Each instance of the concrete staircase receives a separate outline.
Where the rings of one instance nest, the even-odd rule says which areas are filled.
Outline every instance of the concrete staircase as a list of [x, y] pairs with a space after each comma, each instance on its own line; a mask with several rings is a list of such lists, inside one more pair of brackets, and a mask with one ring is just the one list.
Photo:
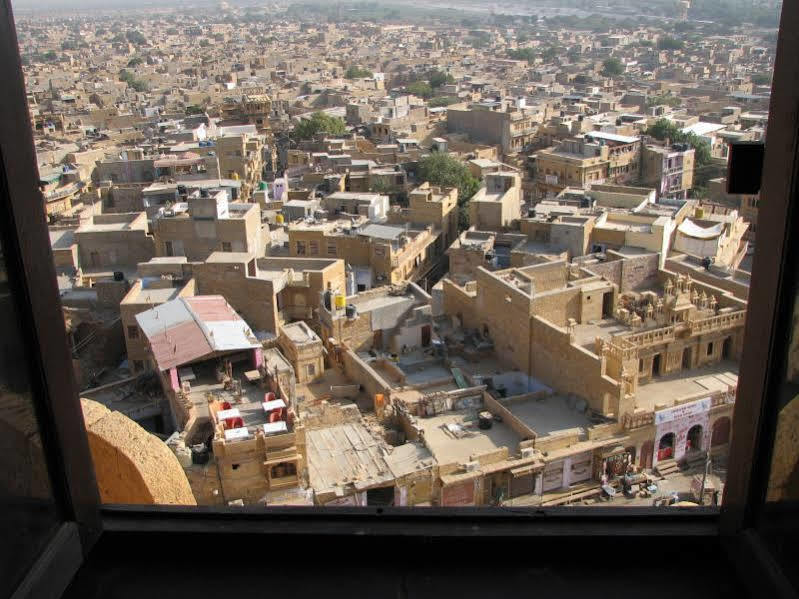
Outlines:
[[703, 470], [707, 457], [707, 453], [704, 451], [692, 451], [685, 455], [680, 462], [680, 467], [682, 471]]
[[668, 476], [680, 472], [680, 467], [676, 460], [672, 459], [660, 460], [654, 468], [658, 475], [664, 478]]

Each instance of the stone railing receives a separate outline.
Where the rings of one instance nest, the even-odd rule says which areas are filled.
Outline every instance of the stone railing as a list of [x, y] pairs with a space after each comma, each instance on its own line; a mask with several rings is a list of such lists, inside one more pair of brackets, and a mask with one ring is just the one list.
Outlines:
[[628, 413], [623, 416], [622, 423], [624, 429], [627, 430], [635, 429], [654, 424], [654, 412], [646, 412], [644, 413]]
[[627, 341], [627, 338], [619, 337], [611, 340], [602, 342], [602, 346], [608, 355], [620, 361], [625, 361], [635, 359], [637, 358], [637, 350], [635, 346]]
[[691, 335], [696, 335], [714, 331], [743, 326], [745, 320], [746, 312], [744, 310], [732, 313], [725, 314], [688, 322], [688, 329]]
[[54, 201], [75, 193], [81, 189], [81, 184], [74, 182], [43, 194], [46, 201]]
[[737, 388], [732, 388], [728, 391], [715, 394], [711, 399], [711, 407], [715, 407], [723, 405], [727, 405], [735, 403], [737, 392]]
[[[622, 337], [618, 337], [623, 339], [636, 347], [643, 347], [652, 345], [656, 345], [673, 341], [675, 337], [675, 330], [673, 326], [666, 327], [644, 331], [639, 333], [627, 334]], [[617, 339], [614, 335], [613, 342], [617, 344]]]

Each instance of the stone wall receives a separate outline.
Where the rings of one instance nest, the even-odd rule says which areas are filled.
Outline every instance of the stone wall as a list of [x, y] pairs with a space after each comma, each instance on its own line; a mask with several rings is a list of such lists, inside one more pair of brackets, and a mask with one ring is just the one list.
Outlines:
[[637, 256], [622, 256], [609, 250], [607, 254], [609, 258], [619, 257], [619, 259], [613, 259], [603, 262], [597, 262], [585, 265], [584, 268], [594, 274], [605, 278], [617, 286], [622, 293], [652, 286], [658, 283], [658, 267], [659, 255], [654, 253]]
[[112, 188], [100, 188], [103, 210], [104, 213], [118, 213], [137, 212], [145, 210], [143, 202], [142, 190], [146, 185], [143, 184], [139, 185], [134, 185], [116, 186]]
[[737, 281], [731, 278], [724, 278], [716, 276], [702, 268], [698, 268], [685, 263], [679, 259], [667, 259], [665, 263], [664, 269], [676, 273], [686, 274], [690, 275], [692, 279], [724, 290], [732, 294], [739, 299], [744, 300], [748, 299], [749, 288], [748, 281], [745, 283]]
[[130, 504], [163, 504], [196, 505], [188, 480], [174, 453], [159, 439], [119, 412], [112, 412], [102, 405], [90, 400], [82, 399], [81, 403], [101, 501], [105, 503]]
[[620, 384], [604, 374], [601, 358], [582, 348], [571, 344], [569, 332], [535, 315], [531, 320], [531, 363], [530, 374], [559, 392], [574, 394], [587, 400], [591, 409], [603, 414], [615, 413], [618, 408], [618, 399], [620, 395]]
[[364, 389], [371, 397], [381, 392], [387, 399], [391, 390], [390, 384], [383, 379], [374, 369], [362, 360], [350, 349], [343, 352], [344, 369], [346, 374], [349, 379], [363, 386]]
[[[517, 417], [504, 405], [492, 397], [488, 392], [483, 392], [483, 401], [485, 409], [493, 414], [501, 417], [502, 423], [508, 426], [518, 435], [524, 440], [536, 439], [537, 436], [534, 430], [532, 429]], [[507, 448], [512, 451], [517, 448]]]

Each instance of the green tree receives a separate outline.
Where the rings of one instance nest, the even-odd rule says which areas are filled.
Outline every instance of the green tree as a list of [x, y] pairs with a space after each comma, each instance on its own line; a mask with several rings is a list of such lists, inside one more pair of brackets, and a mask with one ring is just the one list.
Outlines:
[[430, 99], [428, 102], [428, 106], [432, 108], [448, 106], [455, 103], [459, 102], [459, 99], [451, 96], [440, 96]]
[[143, 34], [137, 30], [128, 30], [125, 34], [125, 39], [131, 43], [135, 45], [146, 45], [147, 41]]
[[345, 75], [345, 79], [354, 79], [372, 77], [373, 75], [372, 71], [353, 65], [346, 70]]
[[479, 187], [479, 182], [462, 162], [445, 153], [435, 152], [420, 161], [417, 173], [419, 180], [429, 182], [433, 185], [458, 188], [459, 223], [460, 229], [468, 228], [468, 202], [477, 191]]
[[506, 54], [508, 57], [514, 60], [527, 60], [529, 64], [534, 60], [536, 56], [535, 51], [531, 48], [522, 48], [518, 49], [512, 49], [507, 51]]
[[645, 133], [660, 140], [664, 140], [668, 139], [673, 143], [688, 143], [695, 151], [695, 167], [696, 169], [710, 165], [712, 158], [709, 144], [694, 133], [688, 133], [684, 132], [676, 125], [667, 119], [658, 119], [654, 124], [647, 129]]
[[771, 78], [768, 74], [762, 73], [756, 73], [751, 76], [751, 82], [756, 85], [767, 85], [771, 83]]
[[433, 90], [429, 83], [425, 81], [417, 81], [410, 84], [406, 87], [407, 92], [414, 95], [424, 98], [430, 98], [433, 94]]
[[545, 61], [550, 62], [556, 59], [560, 52], [559, 48], [554, 46], [550, 46], [541, 53], [541, 56]]
[[619, 59], [614, 57], [615, 58], [609, 58], [603, 61], [602, 75], [607, 77], [611, 77], [618, 76], [624, 73], [624, 65]]
[[323, 133], [334, 136], [341, 136], [345, 134], [346, 128], [343, 119], [337, 117], [333, 117], [322, 112], [314, 112], [309, 119], [305, 119], [296, 124], [293, 131], [294, 135], [297, 139], [310, 139], [319, 133]]
[[428, 73], [428, 81], [430, 85], [434, 89], [442, 86], [442, 85], [455, 83], [455, 79], [452, 75], [439, 70], [433, 70]]
[[42, 60], [46, 62], [55, 62], [58, 60], [58, 56], [55, 51], [51, 50], [46, 52], [42, 55]]
[[652, 107], [661, 105], [665, 105], [673, 107], [679, 106], [681, 102], [680, 98], [671, 95], [667, 95], [663, 94], [665, 95], [660, 95], [649, 98], [647, 98], [646, 103], [647, 107]]
[[202, 106], [198, 105], [188, 105], [185, 110], [186, 115], [202, 114], [206, 111]]
[[658, 40], [657, 44], [658, 50], [677, 50], [683, 48], [683, 42], [674, 38], [666, 36], [668, 37], [663, 37]]
[[148, 90], [148, 85], [144, 81], [136, 79], [134, 75], [130, 72], [125, 69], [122, 69], [119, 74], [119, 80], [127, 83], [129, 87], [133, 89], [138, 92], [143, 92]]
[[144, 63], [144, 60], [140, 57], [134, 57], [128, 62], [127, 66], [130, 67], [134, 67], [140, 65]]

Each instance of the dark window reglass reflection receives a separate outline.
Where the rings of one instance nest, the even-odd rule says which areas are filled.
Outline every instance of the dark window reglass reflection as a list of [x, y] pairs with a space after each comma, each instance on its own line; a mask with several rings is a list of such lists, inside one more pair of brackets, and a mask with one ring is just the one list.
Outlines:
[[11, 290], [9, 286], [4, 253], [0, 244], [0, 496], [0, 588], [0, 596], [9, 596], [45, 546], [55, 530], [59, 517], [49, 480], [40, 434], [35, 414], [22, 336]]

